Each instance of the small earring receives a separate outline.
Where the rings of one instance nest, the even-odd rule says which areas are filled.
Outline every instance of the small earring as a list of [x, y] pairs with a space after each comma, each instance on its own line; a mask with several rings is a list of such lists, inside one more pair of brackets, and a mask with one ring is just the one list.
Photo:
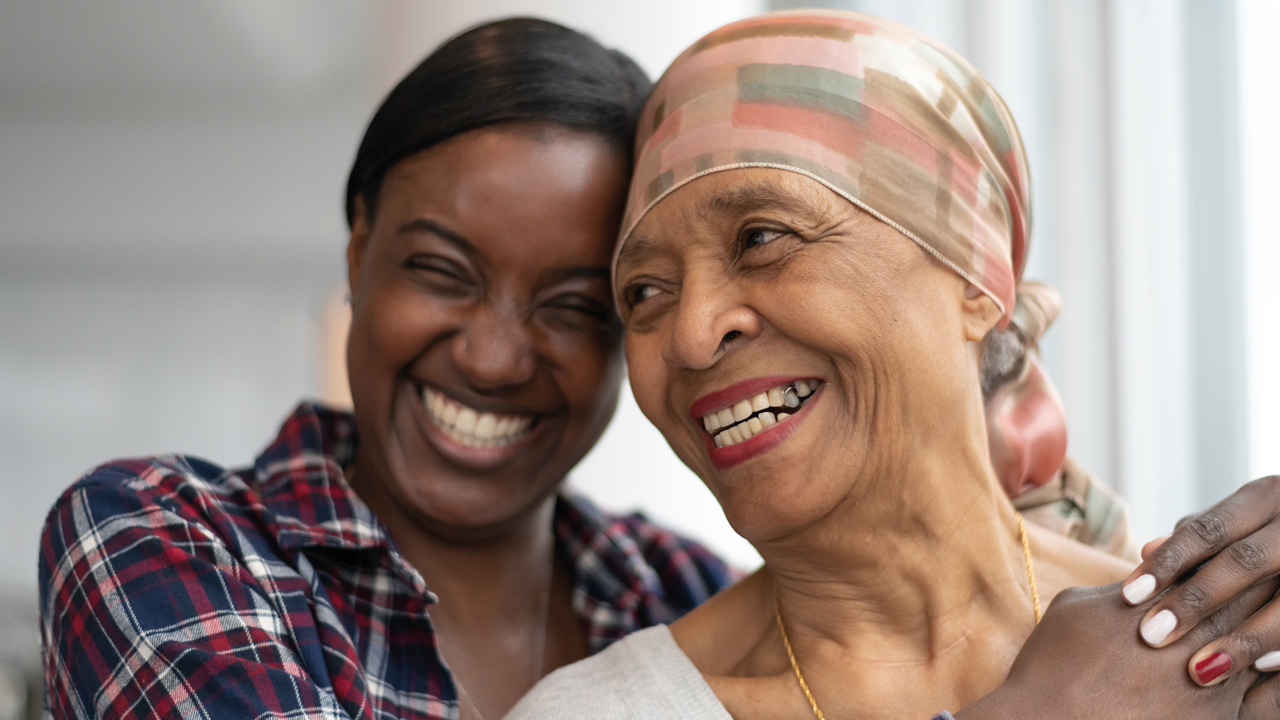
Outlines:
[[344, 304], [348, 307], [352, 305], [352, 298], [349, 292], [344, 295], [343, 301], [344, 299]]

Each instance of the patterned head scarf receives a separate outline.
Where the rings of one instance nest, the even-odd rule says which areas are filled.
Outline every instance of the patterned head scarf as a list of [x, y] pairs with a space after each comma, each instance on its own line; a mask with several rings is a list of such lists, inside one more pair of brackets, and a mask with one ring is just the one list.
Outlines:
[[731, 24], [709, 34], [679, 56], [658, 83], [641, 116], [636, 143], [636, 165], [614, 262], [642, 217], [671, 192], [697, 178], [718, 171], [748, 167], [780, 168], [810, 177], [891, 226], [994, 299], [1003, 312], [1001, 328], [1010, 320], [1029, 235], [1029, 179], [1024, 149], [1013, 118], [1001, 98], [970, 64], [942, 45], [903, 26], [876, 17], [844, 11], [801, 10], [771, 13]]

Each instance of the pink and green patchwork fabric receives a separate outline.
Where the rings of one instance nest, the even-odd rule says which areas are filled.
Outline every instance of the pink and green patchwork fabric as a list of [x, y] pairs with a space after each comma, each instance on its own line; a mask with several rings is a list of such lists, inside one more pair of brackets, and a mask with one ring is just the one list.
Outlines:
[[993, 88], [970, 64], [942, 45], [905, 27], [873, 16], [841, 11], [802, 10], [772, 13], [730, 24], [706, 36], [678, 57], [657, 85], [640, 120], [636, 148], [636, 166], [617, 250], [619, 254], [641, 218], [668, 194], [703, 175], [736, 168], [767, 167], [797, 172], [817, 181], [898, 230], [994, 299], [1004, 311], [1003, 326], [1013, 312], [1016, 280], [1022, 273], [1030, 226], [1029, 181], [1024, 147], [1010, 112]]

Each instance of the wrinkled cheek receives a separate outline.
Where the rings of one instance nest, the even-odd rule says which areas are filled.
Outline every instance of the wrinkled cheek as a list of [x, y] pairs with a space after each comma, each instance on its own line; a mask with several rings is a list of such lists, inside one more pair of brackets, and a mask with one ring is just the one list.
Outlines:
[[651, 334], [639, 335], [629, 333], [626, 338], [626, 356], [629, 381], [637, 404], [644, 415], [660, 432], [683, 462], [696, 470], [699, 452], [705, 455], [705, 449], [696, 446], [696, 438], [689, 437], [682, 427], [682, 413], [687, 416], [689, 408], [680, 409], [672, 397], [674, 376], [671, 369], [662, 358], [662, 343]]

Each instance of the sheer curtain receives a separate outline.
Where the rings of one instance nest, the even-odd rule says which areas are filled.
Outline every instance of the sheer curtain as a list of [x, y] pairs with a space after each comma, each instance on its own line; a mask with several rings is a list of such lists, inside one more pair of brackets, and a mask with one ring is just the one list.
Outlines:
[[1280, 98], [1275, 91], [1274, 69], [1280, 68], [1280, 44], [1275, 43], [1280, 24], [1280, 4], [1272, 0], [1240, 0], [1238, 19], [1241, 110], [1246, 289], [1246, 319], [1248, 356], [1250, 475], [1280, 474], [1280, 350], [1280, 285], [1277, 281], [1277, 270], [1280, 266], [1280, 233], [1273, 216], [1280, 193], [1280, 135], [1276, 131], [1276, 120], [1280, 115]]

